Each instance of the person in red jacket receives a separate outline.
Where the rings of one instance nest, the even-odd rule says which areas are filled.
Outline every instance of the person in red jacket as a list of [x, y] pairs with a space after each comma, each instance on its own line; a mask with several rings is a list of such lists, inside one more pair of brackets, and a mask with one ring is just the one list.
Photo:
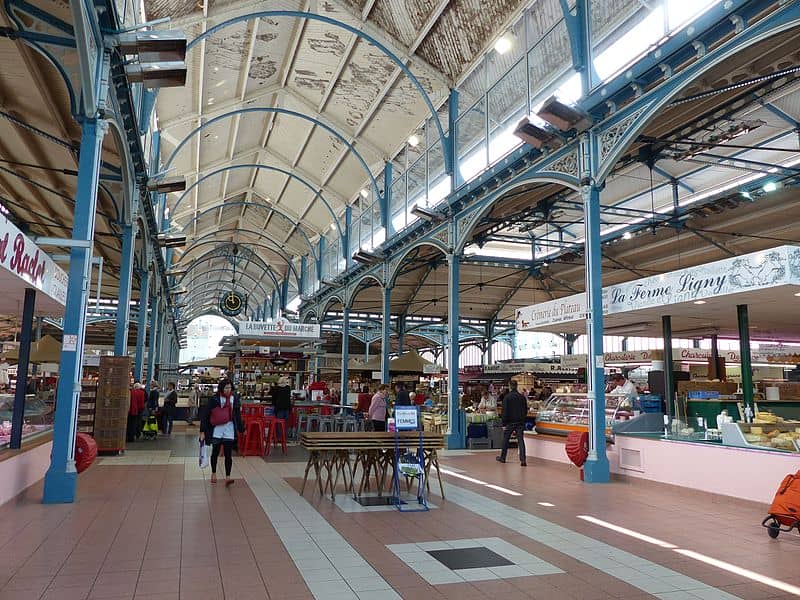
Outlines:
[[130, 404], [127, 422], [127, 442], [134, 442], [140, 433], [140, 429], [141, 416], [144, 410], [145, 404], [145, 391], [142, 387], [140, 381], [135, 381], [133, 389], [130, 395]]

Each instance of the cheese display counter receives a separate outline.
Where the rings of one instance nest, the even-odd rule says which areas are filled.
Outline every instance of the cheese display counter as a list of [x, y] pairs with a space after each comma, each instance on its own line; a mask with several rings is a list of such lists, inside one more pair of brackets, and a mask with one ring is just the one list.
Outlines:
[[[535, 429], [539, 433], [565, 436], [571, 431], [588, 431], [589, 403], [587, 393], [554, 393], [538, 412]], [[634, 416], [634, 411], [631, 403], [626, 397], [619, 395], [605, 395], [606, 411], [606, 425], [607, 435], [611, 435], [611, 427], [614, 422], [628, 420]]]

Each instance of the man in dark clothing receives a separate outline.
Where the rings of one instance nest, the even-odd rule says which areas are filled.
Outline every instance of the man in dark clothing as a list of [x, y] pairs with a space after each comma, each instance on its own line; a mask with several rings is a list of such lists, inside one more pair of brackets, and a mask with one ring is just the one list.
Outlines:
[[271, 389], [271, 393], [273, 401], [274, 414], [277, 419], [282, 419], [288, 422], [291, 409], [291, 382], [288, 377], [284, 376], [279, 379], [278, 385]]
[[504, 397], [502, 403], [502, 422], [505, 428], [502, 448], [500, 456], [496, 457], [497, 462], [505, 463], [509, 444], [512, 433], [516, 432], [518, 448], [519, 448], [520, 464], [522, 467], [526, 467], [526, 455], [524, 439], [524, 426], [527, 415], [528, 409], [527, 399], [517, 391], [518, 385], [516, 381], [512, 380], [510, 384], [510, 390]]
[[402, 382], [397, 382], [395, 386], [396, 394], [395, 405], [412, 405], [409, 393], [405, 388], [405, 384]]

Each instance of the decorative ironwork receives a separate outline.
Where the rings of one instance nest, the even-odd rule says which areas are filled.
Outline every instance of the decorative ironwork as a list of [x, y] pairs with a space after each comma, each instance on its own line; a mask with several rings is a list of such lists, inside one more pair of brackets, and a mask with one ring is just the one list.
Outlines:
[[549, 172], [564, 174], [579, 180], [578, 153], [577, 148], [574, 148], [548, 165], [544, 166], [541, 170], [542, 173]]
[[598, 143], [598, 164], [602, 164], [605, 159], [612, 153], [619, 143], [625, 136], [629, 129], [648, 108], [649, 104], [635, 111], [620, 121], [612, 125], [607, 129], [599, 134]]

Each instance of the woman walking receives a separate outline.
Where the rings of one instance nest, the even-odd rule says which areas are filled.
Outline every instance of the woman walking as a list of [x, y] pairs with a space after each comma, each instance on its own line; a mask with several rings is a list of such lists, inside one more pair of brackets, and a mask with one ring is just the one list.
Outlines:
[[170, 381], [167, 385], [168, 390], [164, 400], [164, 433], [169, 436], [172, 432], [175, 414], [177, 410], [177, 404], [178, 398], [174, 383]]
[[201, 419], [200, 432], [200, 440], [213, 447], [210, 461], [212, 472], [211, 481], [214, 485], [217, 481], [216, 473], [218, 457], [222, 448], [225, 462], [226, 487], [233, 483], [231, 476], [233, 448], [240, 433], [244, 432], [241, 416], [241, 400], [233, 391], [233, 386], [230, 380], [226, 379], [219, 383], [217, 393], [210, 399]]

